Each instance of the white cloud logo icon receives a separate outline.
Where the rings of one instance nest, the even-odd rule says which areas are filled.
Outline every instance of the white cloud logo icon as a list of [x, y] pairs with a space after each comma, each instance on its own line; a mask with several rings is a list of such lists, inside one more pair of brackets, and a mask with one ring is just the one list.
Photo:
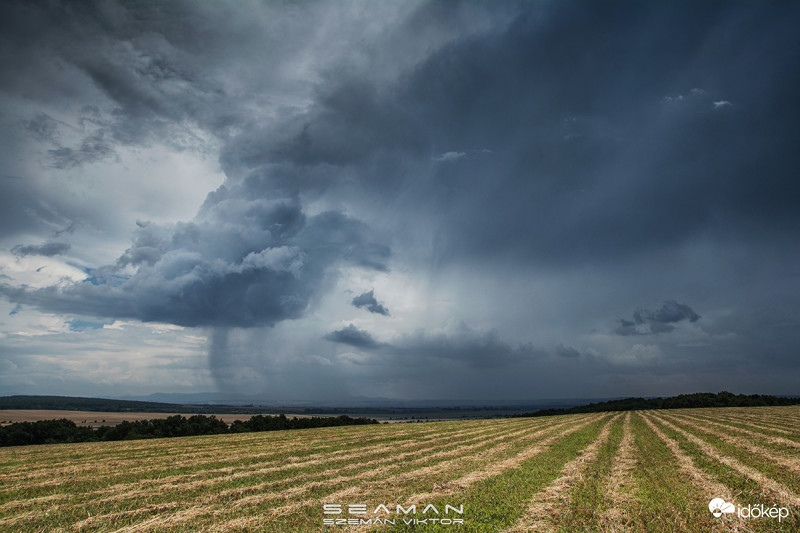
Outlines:
[[713, 516], [718, 518], [723, 514], [735, 513], [735, 508], [734, 504], [727, 502], [720, 498], [715, 498], [710, 501], [709, 506], [709, 510], [713, 515]]

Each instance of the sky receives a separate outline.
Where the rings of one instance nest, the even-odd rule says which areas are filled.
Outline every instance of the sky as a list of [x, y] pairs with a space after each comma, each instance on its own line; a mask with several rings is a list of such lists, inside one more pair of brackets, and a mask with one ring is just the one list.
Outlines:
[[340, 402], [375, 399], [483, 403], [559, 398], [658, 396], [698, 391], [800, 395], [800, 6], [797, 2], [425, 1], [36, 2], [7, 0], [0, 10], [0, 394], [111, 396], [209, 392], [252, 395], [270, 402]]

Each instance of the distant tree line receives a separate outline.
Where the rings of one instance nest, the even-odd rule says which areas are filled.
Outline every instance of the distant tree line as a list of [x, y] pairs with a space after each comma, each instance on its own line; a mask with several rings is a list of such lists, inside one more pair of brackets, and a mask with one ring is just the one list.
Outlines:
[[124, 421], [114, 426], [106, 426], [95, 428], [78, 426], [72, 421], [66, 419], [31, 422], [17, 422], [0, 428], [0, 446], [16, 446], [23, 445], [127, 440], [238, 433], [371, 424], [378, 424], [377, 420], [366, 418], [352, 418], [346, 415], [331, 417], [288, 418], [284, 415], [272, 416], [256, 415], [245, 421], [236, 420], [229, 425], [213, 416], [195, 415], [188, 417], [177, 415], [168, 418], [136, 421]]
[[513, 415], [515, 417], [530, 417], [611, 411], [649, 410], [656, 409], [671, 409], [723, 407], [776, 406], [800, 404], [800, 397], [781, 397], [765, 395], [735, 395], [729, 392], [724, 391], [717, 393], [700, 393], [686, 394], [665, 398], [630, 398], [609, 401], [568, 408], [544, 409], [533, 412]]

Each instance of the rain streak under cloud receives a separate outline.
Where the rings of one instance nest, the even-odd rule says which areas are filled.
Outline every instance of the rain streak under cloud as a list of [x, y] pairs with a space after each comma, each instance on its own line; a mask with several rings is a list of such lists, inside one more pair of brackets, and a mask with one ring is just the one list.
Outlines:
[[369, 398], [498, 401], [553, 397], [648, 396], [704, 391], [793, 394], [800, 384], [800, 297], [798, 236], [800, 229], [798, 66], [800, 7], [791, 3], [405, 2], [213, 3], [9, 2], [0, 5], [0, 86], [3, 172], [0, 183], [0, 393], [117, 394], [216, 391], [255, 394], [271, 401], [335, 401]]

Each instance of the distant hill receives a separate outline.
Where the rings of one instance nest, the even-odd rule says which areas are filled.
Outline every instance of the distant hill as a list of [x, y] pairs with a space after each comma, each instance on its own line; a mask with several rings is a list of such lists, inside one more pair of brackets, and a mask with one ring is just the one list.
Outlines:
[[83, 411], [167, 413], [199, 414], [212, 412], [216, 414], [279, 414], [279, 409], [259, 407], [219, 405], [191, 405], [155, 402], [94, 398], [53, 396], [38, 396], [17, 395], [0, 397], [0, 409], [41, 410], [64, 410]]
[[35, 410], [53, 410], [198, 414], [276, 414], [287, 413], [323, 415], [358, 414], [409, 416], [415, 414], [425, 414], [435, 418], [459, 418], [466, 412], [470, 418], [482, 418], [516, 416], [543, 416], [576, 413], [706, 407], [774, 406], [800, 404], [800, 397], [783, 397], [763, 395], [735, 395], [729, 392], [684, 394], [666, 398], [628, 398], [576, 405], [577, 401], [544, 404], [504, 408], [500, 407], [469, 408], [463, 407], [441, 407], [437, 409], [426, 409], [419, 407], [388, 407], [384, 406], [349, 408], [343, 407], [258, 406], [207, 404], [202, 405], [194, 404], [112, 399], [56, 396], [38, 396], [20, 395], [0, 397], [0, 409]]
[[664, 409], [723, 407], [772, 406], [795, 405], [800, 403], [800, 397], [784, 397], [764, 395], [735, 395], [729, 392], [724, 391], [717, 393], [700, 393], [686, 394], [665, 398], [629, 398], [589, 404], [587, 405], [556, 409], [543, 409], [532, 412], [512, 415], [516, 417], [530, 417], [595, 412]]
[[52, 396], [15, 395], [0, 397], [0, 409], [35, 410], [54, 410], [193, 414], [279, 414], [286, 413], [312, 415], [359, 415], [428, 418], [477, 418], [506, 417], [512, 414], [540, 408], [554, 408], [578, 405], [581, 401], [559, 402], [550, 402], [541, 404], [509, 407], [497, 406], [475, 407], [437, 407], [433, 408], [383, 405], [379, 403], [373, 406], [366, 404], [358, 406], [338, 406], [321, 404], [260, 406], [256, 404], [192, 403], [196, 398], [184, 398], [185, 402], [173, 403], [160, 401]]
[[291, 401], [280, 403], [253, 396], [224, 394], [204, 392], [193, 394], [158, 393], [142, 397], [95, 398], [58, 396], [24, 395], [0, 396], [0, 409], [96, 411], [115, 412], [146, 412], [197, 414], [278, 414], [283, 413], [328, 415], [349, 414], [392, 415], [422, 415], [447, 414], [455, 418], [466, 412], [470, 417], [504, 417], [512, 414], [550, 408], [554, 409], [572, 407], [606, 399], [586, 398], [526, 400], [485, 401], [475, 400], [396, 400], [385, 398], [351, 397], [340, 402], [328, 401]]

